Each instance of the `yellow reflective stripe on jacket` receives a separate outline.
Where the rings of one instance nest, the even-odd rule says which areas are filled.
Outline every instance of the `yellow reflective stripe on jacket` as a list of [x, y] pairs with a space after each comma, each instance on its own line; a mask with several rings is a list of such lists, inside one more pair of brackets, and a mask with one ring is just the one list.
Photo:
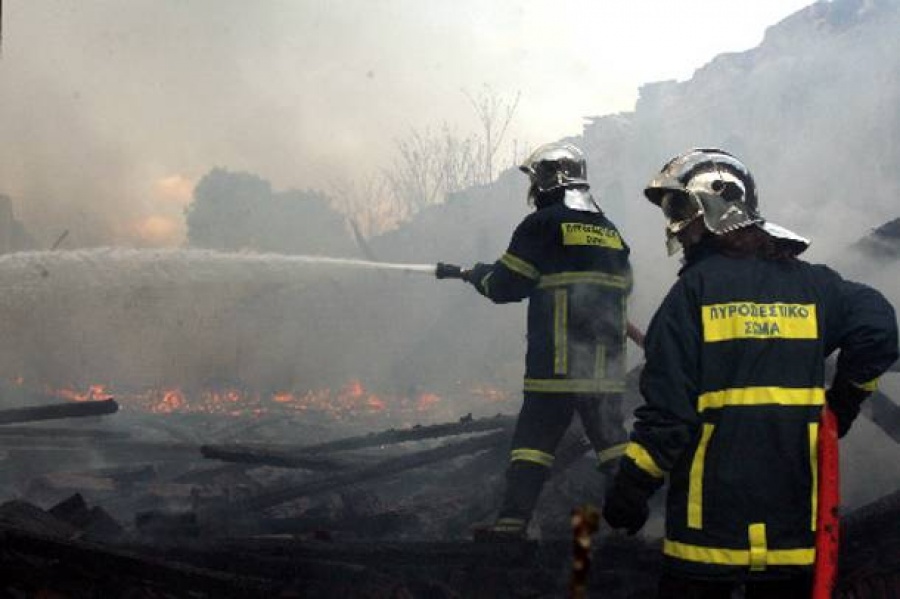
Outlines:
[[598, 344], [596, 347], [595, 377], [601, 379], [605, 377], [606, 373], [606, 347], [602, 344]]
[[535, 463], [550, 468], [555, 460], [554, 455], [539, 450], [531, 449], [513, 449], [511, 452], [511, 462], [520, 461]]
[[639, 468], [656, 478], [663, 478], [664, 472], [657, 464], [650, 454], [642, 446], [635, 442], [630, 442], [625, 449], [625, 456], [631, 458]]
[[621, 393], [625, 391], [625, 382], [611, 379], [541, 379], [525, 378], [524, 383], [524, 391], [543, 393]]
[[568, 322], [568, 295], [566, 289], [556, 289], [554, 295], [554, 374], [563, 375], [567, 373], [568, 369], [568, 338], [567, 334]]
[[702, 529], [703, 497], [703, 479], [706, 451], [715, 427], [713, 424], [703, 423], [701, 437], [693, 458], [690, 470], [689, 479], [687, 510], [687, 527], [697, 529]]
[[768, 563], [768, 552], [765, 525], [764, 523], [749, 524], [748, 531], [750, 571], [760, 571], [765, 570]]
[[[732, 566], [751, 566], [750, 549], [732, 549], [700, 546], [682, 543], [666, 539], [663, 546], [663, 553], [670, 557], [687, 561], [709, 564]], [[815, 560], [815, 548], [801, 548], [799, 549], [789, 549], [767, 550], [765, 554], [766, 566], [805, 566], [812, 565]]]
[[540, 278], [540, 272], [533, 265], [507, 252], [501, 256], [499, 262], [511, 270], [527, 278], [536, 280]]
[[570, 285], [575, 284], [590, 284], [613, 288], [614, 289], [626, 289], [629, 284], [629, 278], [624, 276], [610, 274], [597, 272], [563, 272], [554, 274], [546, 275], [541, 276], [538, 284], [539, 288], [545, 288]]
[[817, 527], [818, 493], [818, 447], [819, 423], [809, 423], [809, 431], [808, 435], [809, 441], [809, 455], [811, 474], [811, 530], [815, 531]]
[[824, 388], [750, 387], [744, 388], [734, 388], [704, 393], [699, 396], [697, 409], [699, 413], [709, 409], [716, 409], [728, 406], [748, 406], [771, 405], [798, 406], [819, 406], [824, 404], [825, 398]]
[[593, 246], [604, 247], [616, 250], [620, 250], [624, 249], [623, 243], [619, 234], [615, 229], [592, 224], [585, 223], [563, 222], [561, 225], [561, 229], [563, 245], [570, 246]]
[[745, 301], [701, 306], [703, 338], [706, 343], [743, 339], [818, 339], [817, 313], [815, 304], [758, 303]]
[[607, 462], [625, 455], [627, 444], [623, 442], [622, 444], [614, 445], [597, 452], [598, 465], [602, 465]]

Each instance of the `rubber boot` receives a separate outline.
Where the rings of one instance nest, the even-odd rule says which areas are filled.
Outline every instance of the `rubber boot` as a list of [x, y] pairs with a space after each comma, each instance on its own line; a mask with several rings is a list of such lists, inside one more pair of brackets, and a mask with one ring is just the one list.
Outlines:
[[503, 501], [497, 520], [492, 526], [474, 531], [476, 540], [485, 541], [521, 541], [526, 540], [527, 527], [549, 472], [548, 468], [531, 462], [516, 461], [511, 463], [506, 475], [506, 487]]

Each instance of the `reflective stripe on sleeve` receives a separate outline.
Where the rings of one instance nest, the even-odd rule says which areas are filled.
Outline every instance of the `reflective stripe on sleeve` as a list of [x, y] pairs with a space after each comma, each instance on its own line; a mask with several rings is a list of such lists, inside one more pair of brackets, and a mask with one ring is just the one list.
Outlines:
[[502, 255], [499, 261], [510, 270], [530, 279], [537, 280], [540, 278], [540, 272], [532, 265], [526, 261], [507, 252]]
[[656, 478], [663, 478], [664, 472], [658, 465], [646, 449], [637, 443], [630, 441], [625, 450], [625, 456], [630, 457], [641, 470]]
[[480, 286], [483, 293], [488, 296], [490, 295], [489, 285], [489, 281], [493, 273], [494, 272], [490, 272], [484, 276], [480, 281]]
[[855, 386], [863, 390], [873, 393], [878, 390], [879, 377], [863, 383], [851, 383]]
[[598, 464], [600, 467], [607, 462], [625, 455], [627, 444], [623, 443], [623, 444], [614, 445], [597, 452]]

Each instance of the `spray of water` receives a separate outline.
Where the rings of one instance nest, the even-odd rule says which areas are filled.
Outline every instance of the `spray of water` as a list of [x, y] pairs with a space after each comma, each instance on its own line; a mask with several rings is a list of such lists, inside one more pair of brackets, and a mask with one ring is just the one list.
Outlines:
[[339, 266], [354, 267], [370, 269], [387, 270], [393, 270], [412, 273], [419, 273], [431, 275], [435, 274], [436, 265], [432, 264], [421, 264], [389, 263], [327, 257], [317, 256], [289, 256], [285, 258], [293, 262]]
[[[60, 385], [99, 382], [134, 385], [199, 384], [212, 380], [231, 379], [273, 388], [288, 388], [292, 385], [311, 384], [332, 375], [336, 380], [364, 370], [367, 364], [348, 363], [348, 344], [358, 349], [372, 343], [376, 303], [403, 301], [418, 288], [407, 283], [398, 286], [396, 278], [408, 273], [434, 275], [436, 265], [385, 263], [319, 256], [236, 253], [188, 249], [140, 250], [119, 247], [68, 251], [25, 252], [0, 256], [0, 353], [0, 379], [23, 377], [29, 381]], [[376, 356], [377, 346], [366, 354]]]
[[57, 274], [72, 268], [100, 273], [111, 270], [143, 270], [149, 273], [157, 273], [185, 266], [197, 277], [208, 276], [212, 270], [222, 275], [228, 273], [236, 274], [242, 268], [260, 271], [287, 273], [299, 266], [304, 267], [303, 272], [314, 266], [389, 270], [412, 273], [435, 274], [436, 264], [415, 264], [389, 263], [311, 255], [293, 255], [220, 252], [212, 250], [176, 249], [142, 250], [122, 248], [96, 248], [83, 250], [22, 252], [0, 256], [0, 286], [9, 275], [29, 277], [28, 274], [38, 274], [45, 278], [52, 270]]

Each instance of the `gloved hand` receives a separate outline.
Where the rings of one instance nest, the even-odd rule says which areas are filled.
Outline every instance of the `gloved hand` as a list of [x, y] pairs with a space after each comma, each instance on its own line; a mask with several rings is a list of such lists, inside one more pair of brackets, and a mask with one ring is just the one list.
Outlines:
[[490, 265], [478, 262], [470, 269], [462, 271], [462, 279], [469, 283], [475, 285], [489, 272], [493, 265]]
[[839, 374], [835, 376], [832, 386], [826, 391], [826, 400], [837, 420], [839, 438], [844, 438], [860, 411], [861, 403], [869, 396], [870, 392], [855, 385]]
[[624, 528], [629, 535], [634, 535], [643, 527], [649, 516], [649, 510], [648, 501], [655, 491], [661, 486], [663, 481], [654, 479], [649, 475], [640, 471], [627, 460], [623, 460], [611, 486], [607, 491], [602, 512], [605, 520], [614, 529]]

